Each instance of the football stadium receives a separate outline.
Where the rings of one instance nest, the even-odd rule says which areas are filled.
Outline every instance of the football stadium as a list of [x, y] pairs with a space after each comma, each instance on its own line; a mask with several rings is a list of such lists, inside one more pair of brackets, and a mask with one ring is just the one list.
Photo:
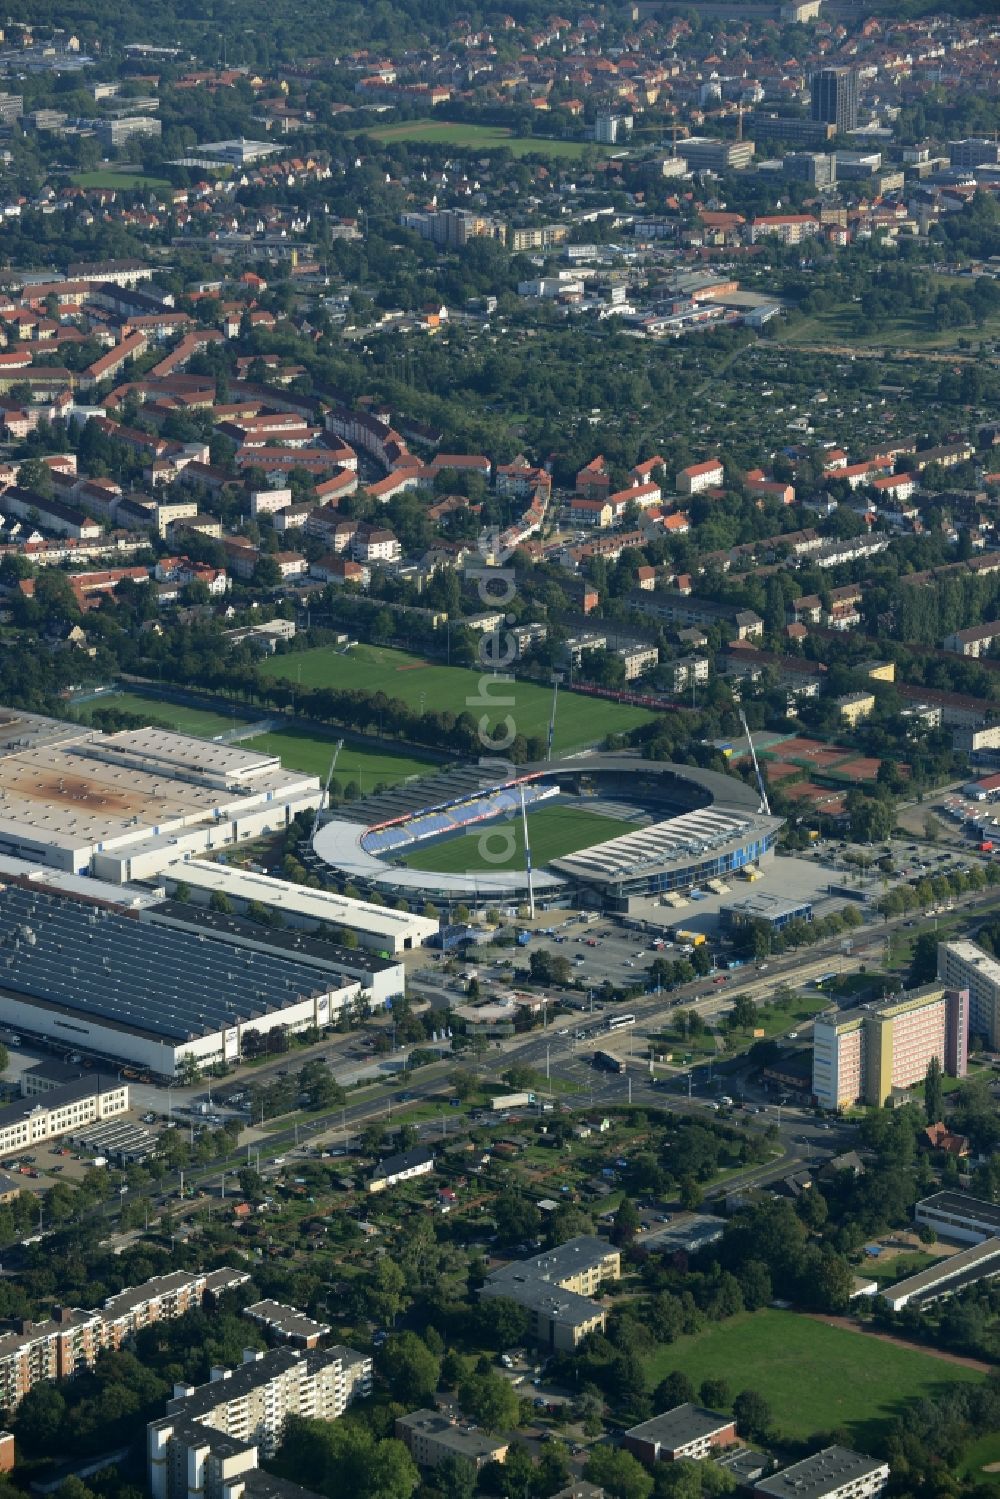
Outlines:
[[734, 777], [694, 767], [645, 760], [630, 753], [585, 754], [558, 762], [527, 766], [498, 779], [495, 762], [425, 777], [340, 808], [315, 833], [312, 860], [363, 888], [386, 897], [464, 903], [474, 907], [525, 901], [530, 892], [544, 904], [584, 903], [625, 911], [630, 898], [684, 889], [759, 861], [772, 849], [782, 820], [762, 811], [759, 793]]

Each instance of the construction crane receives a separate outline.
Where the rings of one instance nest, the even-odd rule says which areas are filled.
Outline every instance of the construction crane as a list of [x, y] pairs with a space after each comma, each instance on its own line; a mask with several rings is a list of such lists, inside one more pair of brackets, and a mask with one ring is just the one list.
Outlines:
[[758, 810], [762, 814], [770, 815], [770, 808], [763, 779], [752, 738], [743, 710], [739, 709], [739, 716], [742, 727], [747, 739], [749, 749], [760, 795], [760, 804]]
[[317, 807], [310, 836], [310, 842], [314, 839], [319, 827], [321, 814], [328, 801], [329, 789], [339, 754], [344, 742], [341, 738], [336, 744], [331, 760], [320, 801]]
[[553, 687], [553, 695], [548, 734], [546, 760], [550, 762], [552, 758], [558, 691], [562, 676], [556, 672], [552, 677]]

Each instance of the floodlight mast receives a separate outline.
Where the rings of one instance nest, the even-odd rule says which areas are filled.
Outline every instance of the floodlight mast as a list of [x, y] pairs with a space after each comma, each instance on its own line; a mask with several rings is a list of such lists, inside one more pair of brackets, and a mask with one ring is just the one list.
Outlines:
[[739, 716], [747, 741], [754, 770], [760, 795], [759, 812], [770, 816], [770, 808], [763, 779], [752, 738], [744, 712], [740, 708]]
[[319, 826], [321, 814], [328, 802], [329, 790], [339, 753], [345, 740], [341, 739], [336, 743], [319, 803], [317, 807], [310, 837], [310, 842], [315, 836]]

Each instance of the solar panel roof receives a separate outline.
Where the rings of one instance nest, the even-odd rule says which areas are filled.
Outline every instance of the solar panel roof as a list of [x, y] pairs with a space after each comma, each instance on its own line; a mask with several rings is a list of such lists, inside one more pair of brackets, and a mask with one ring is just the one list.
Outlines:
[[69, 899], [10, 886], [0, 890], [0, 989], [30, 996], [159, 1037], [183, 1041], [259, 1017], [329, 990], [315, 969], [285, 958], [173, 929], [142, 924], [126, 916]]

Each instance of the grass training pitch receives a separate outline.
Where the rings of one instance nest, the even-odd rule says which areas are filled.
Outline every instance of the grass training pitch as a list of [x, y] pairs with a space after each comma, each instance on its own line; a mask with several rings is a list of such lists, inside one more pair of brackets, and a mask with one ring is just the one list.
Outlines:
[[[394, 785], [411, 776], [431, 774], [440, 768], [436, 763], [407, 756], [390, 754], [345, 742], [338, 756], [334, 777], [343, 787], [353, 780], [363, 796], [370, 793], [380, 784]], [[316, 775], [325, 782], [335, 745], [332, 738], [315, 737], [293, 729], [260, 735], [241, 742], [240, 747], [280, 756], [284, 766]]]
[[[469, 871], [498, 871], [508, 868], [524, 869], [524, 847], [522, 820], [518, 816], [511, 820], [481, 825], [441, 842], [418, 849], [403, 860], [410, 867], [438, 873], [461, 873]], [[540, 868], [554, 859], [636, 829], [638, 824], [618, 820], [566, 805], [552, 805], [527, 813], [533, 867]], [[514, 835], [515, 848], [501, 863], [493, 862], [480, 851], [481, 840], [486, 839], [485, 852], [506, 853], [505, 839], [508, 831]], [[491, 829], [497, 835], [490, 840]]]
[[707, 1378], [725, 1377], [734, 1395], [745, 1389], [757, 1390], [769, 1403], [778, 1432], [802, 1439], [815, 1432], [844, 1426], [859, 1449], [866, 1450], [908, 1400], [934, 1395], [947, 1384], [981, 1382], [983, 1375], [972, 1369], [942, 1360], [920, 1350], [901, 1347], [881, 1339], [834, 1326], [791, 1312], [768, 1309], [753, 1313], [744, 1313], [658, 1349], [645, 1365], [650, 1389], [674, 1369], [685, 1373], [696, 1387]]
[[567, 158], [581, 157], [587, 150], [607, 154], [607, 149], [591, 142], [516, 136], [506, 127], [471, 124], [441, 120], [416, 120], [373, 128], [362, 133], [385, 143], [400, 141], [419, 144], [439, 144], [486, 151], [506, 148], [516, 157], [534, 155]]
[[207, 738], [212, 738], [231, 730], [246, 720], [205, 710], [186, 707], [153, 697], [145, 697], [137, 693], [124, 692], [107, 694], [91, 700], [73, 705], [73, 712], [82, 719], [90, 721], [98, 711], [109, 707], [141, 717], [151, 723], [182, 733]]
[[[441, 666], [392, 648], [358, 644], [345, 655], [328, 646], [273, 657], [261, 666], [264, 674], [300, 682], [303, 687], [382, 692], [417, 709], [448, 711], [458, 716], [467, 710], [478, 720], [485, 715], [492, 730], [509, 715], [520, 735], [546, 738], [553, 694], [549, 687], [526, 682], [497, 680], [468, 668]], [[562, 753], [600, 742], [608, 733], [622, 732], [655, 719], [649, 710], [560, 690], [553, 748]], [[490, 711], [484, 699], [495, 705]]]
[[112, 169], [76, 173], [71, 177], [72, 185], [87, 189], [105, 189], [127, 191], [141, 189], [171, 189], [171, 184], [167, 179], [146, 175], [140, 172], [117, 171]]

